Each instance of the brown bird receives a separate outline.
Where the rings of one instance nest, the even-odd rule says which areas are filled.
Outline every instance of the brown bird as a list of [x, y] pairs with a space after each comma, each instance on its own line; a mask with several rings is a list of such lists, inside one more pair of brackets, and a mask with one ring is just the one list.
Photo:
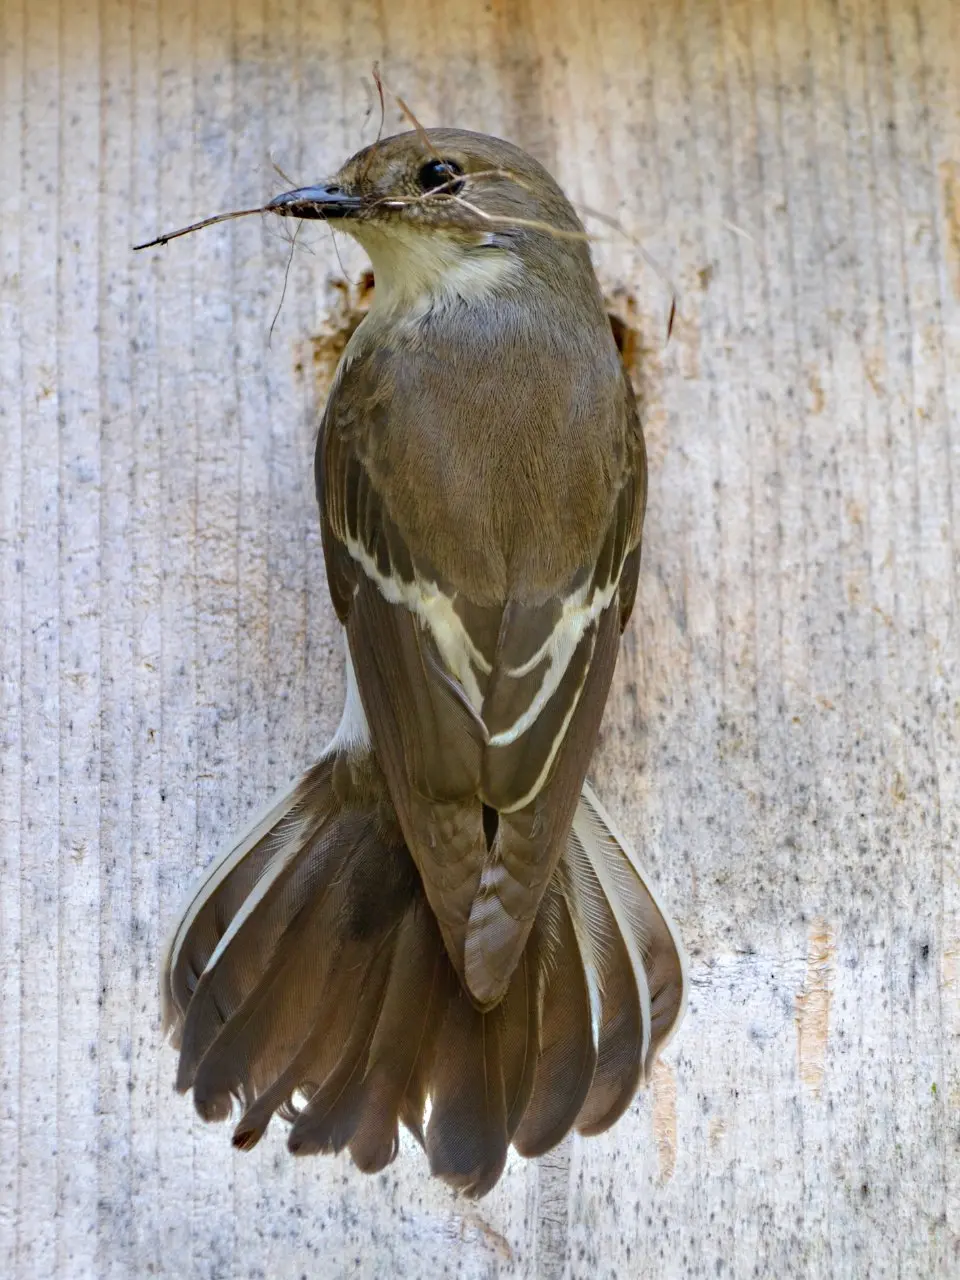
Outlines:
[[465, 131], [438, 129], [401, 134], [359, 152], [328, 184], [289, 192], [267, 207], [286, 216], [325, 218], [360, 241], [375, 269], [374, 305], [347, 344], [323, 415], [316, 452], [316, 479], [329, 587], [347, 642], [347, 695], [340, 729], [318, 762], [208, 873], [190, 900], [170, 943], [163, 969], [164, 1018], [180, 1051], [178, 1082], [206, 1119], [225, 1119], [239, 1100], [235, 1145], [252, 1148], [276, 1111], [291, 1122], [291, 1152], [349, 1151], [361, 1170], [380, 1171], [397, 1153], [400, 1121], [424, 1144], [433, 1173], [473, 1196], [497, 1183], [511, 1143], [525, 1157], [544, 1153], [572, 1129], [597, 1134], [623, 1114], [683, 1011], [685, 968], [681, 944], [629, 847], [585, 781], [623, 632], [635, 600], [646, 492], [645, 452], [637, 409], [610, 327], [580, 222], [551, 175], [513, 144]]

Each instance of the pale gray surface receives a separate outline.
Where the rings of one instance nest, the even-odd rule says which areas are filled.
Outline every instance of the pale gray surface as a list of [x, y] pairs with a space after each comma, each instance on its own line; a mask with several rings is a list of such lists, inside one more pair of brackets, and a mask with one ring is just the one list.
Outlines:
[[[955, 0], [721, 0], [460, 4], [131, 0], [2, 0], [0, 179], [0, 835], [0, 1270], [17, 1277], [657, 1276], [926, 1277], [960, 1273], [960, 884], [958, 878], [960, 375], [960, 9]], [[252, 1156], [233, 1156], [226, 1127], [205, 1127], [172, 1091], [173, 1053], [159, 1046], [155, 971], [160, 947], [190, 873], [320, 749], [339, 714], [343, 666], [324, 584], [311, 477], [311, 443], [329, 352], [338, 261], [322, 228], [304, 232], [271, 345], [267, 340], [288, 257], [280, 226], [252, 219], [133, 256], [134, 240], [282, 189], [271, 156], [297, 181], [317, 179], [373, 134], [363, 80], [374, 58], [426, 121], [498, 131], [538, 153], [578, 200], [618, 216], [678, 283], [681, 310], [671, 344], [662, 347], [669, 297], [631, 243], [598, 224], [602, 281], [634, 296], [652, 468], [645, 566], [595, 772], [600, 793], [637, 843], [681, 925], [693, 957], [690, 1013], [649, 1093], [610, 1135], [559, 1151], [538, 1169], [513, 1162], [499, 1190], [475, 1207], [432, 1183], [410, 1143], [386, 1176], [365, 1180], [342, 1161], [291, 1161], [279, 1125]]]

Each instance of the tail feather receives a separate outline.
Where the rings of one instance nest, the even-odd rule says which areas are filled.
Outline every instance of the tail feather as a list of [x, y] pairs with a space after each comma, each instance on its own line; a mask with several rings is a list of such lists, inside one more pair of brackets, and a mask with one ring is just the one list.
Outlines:
[[193, 992], [181, 1032], [178, 1088], [189, 1088], [199, 1064], [214, 1043], [226, 1022], [248, 1016], [270, 993], [269, 981], [284, 983], [288, 968], [298, 959], [291, 954], [292, 944], [300, 933], [320, 929], [325, 904], [335, 910], [343, 893], [337, 893], [336, 877], [364, 837], [363, 828], [356, 820], [324, 823], [305, 832], [306, 839], [284, 847], [230, 923], [202, 971]]
[[580, 810], [570, 835], [563, 865], [576, 908], [592, 941], [592, 955], [597, 969], [596, 980], [601, 993], [596, 1067], [589, 1091], [575, 1120], [579, 1133], [597, 1133], [611, 1125], [631, 1102], [640, 1083], [649, 1039], [649, 998], [645, 975], [632, 938], [623, 936], [618, 905], [609, 900], [578, 833]]
[[468, 1195], [483, 1195], [499, 1180], [511, 1141], [521, 1155], [539, 1155], [575, 1127], [583, 1134], [599, 1133], [622, 1115], [682, 1012], [686, 972], [677, 936], [628, 847], [588, 786], [584, 788], [567, 845], [502, 1001], [486, 1013], [475, 1008], [456, 975], [409, 853], [366, 764], [357, 775], [365, 780], [351, 792], [345, 757], [332, 754], [319, 763], [212, 870], [192, 897], [166, 954], [163, 984], [164, 1019], [180, 1054], [178, 1086], [192, 1091], [201, 1116], [223, 1120], [238, 1100], [242, 1108], [233, 1143], [244, 1150], [256, 1145], [275, 1113], [291, 1121], [289, 1148], [301, 1154], [349, 1150], [358, 1168], [380, 1171], [397, 1155], [401, 1123], [425, 1146], [432, 1171]]
[[590, 785], [585, 783], [573, 825], [573, 834], [580, 842], [599, 880], [624, 942], [631, 956], [631, 964], [639, 982], [643, 981], [649, 994], [649, 1030], [644, 1059], [644, 1071], [648, 1073], [660, 1052], [678, 1025], [684, 1011], [687, 985], [685, 954], [676, 928], [657, 899], [630, 845], [600, 802]]
[[363, 1104], [364, 1078], [371, 1045], [382, 1006], [396, 939], [393, 935], [375, 954], [364, 974], [357, 1002], [353, 1009], [353, 1026], [334, 1067], [325, 1075], [294, 1122], [288, 1140], [288, 1149], [295, 1154], [337, 1153], [346, 1147], [355, 1133]]
[[350, 1153], [357, 1166], [367, 1172], [378, 1172], [394, 1158], [399, 1144], [398, 1121], [406, 1124], [423, 1146], [423, 1118], [440, 1021], [456, 986], [435, 921], [423, 902], [414, 900], [403, 919], [390, 979], [369, 1053], [356, 1126], [350, 1137]]
[[[359, 1061], [369, 1033], [370, 1013], [376, 1016], [378, 1000], [382, 993], [383, 966], [389, 955], [389, 940], [369, 953], [369, 947], [344, 947], [337, 971], [328, 973], [321, 983], [322, 1005], [309, 1024], [305, 1011], [303, 1024], [309, 1028], [300, 1046], [267, 1086], [259, 1092], [252, 1077], [244, 1079], [237, 1092], [249, 1102], [234, 1131], [234, 1145], [247, 1150], [260, 1140], [274, 1114], [279, 1114], [296, 1128], [305, 1107], [323, 1086], [332, 1085], [334, 1077], [344, 1081], [346, 1065]], [[295, 1141], [291, 1131], [291, 1150], [306, 1154], [323, 1146], [319, 1138], [309, 1138], [303, 1132]], [[337, 1095], [337, 1106], [344, 1107], [348, 1097]]]
[[548, 889], [538, 916], [534, 944], [539, 947], [546, 971], [538, 1060], [531, 1100], [513, 1139], [519, 1154], [528, 1157], [541, 1155], [561, 1141], [572, 1127], [588, 1093], [596, 1067], [601, 994], [598, 986], [596, 962], [590, 940], [577, 917], [573, 891], [568, 885], [563, 891], [554, 883]]
[[596, 1069], [588, 1093], [576, 1118], [576, 1131], [588, 1137], [610, 1128], [630, 1105], [642, 1081], [645, 1037], [644, 1000], [640, 994], [644, 976], [633, 969], [628, 950], [619, 936], [611, 940], [608, 962], [604, 968], [602, 1015], [599, 1031]]
[[169, 941], [162, 965], [161, 1010], [163, 1025], [172, 1035], [177, 1048], [182, 1012], [189, 1003], [198, 979], [225, 932], [224, 922], [234, 921], [268, 867], [276, 862], [278, 847], [289, 847], [294, 853], [303, 847], [310, 825], [327, 812], [333, 765], [330, 757], [320, 761], [253, 824], [242, 841], [208, 869], [196, 886]]
[[391, 859], [369, 817], [357, 834], [354, 814], [343, 819], [346, 839], [340, 844], [324, 838], [319, 849], [330, 858], [320, 893], [294, 915], [255, 987], [236, 1011], [229, 1013], [217, 1037], [197, 1067], [193, 1085], [195, 1102], [201, 1113], [219, 1116], [229, 1109], [231, 1094], [247, 1103], [269, 1085], [311, 1037], [312, 1028], [320, 1029], [307, 1078], [319, 1085], [334, 1066], [350, 1031], [353, 1014], [363, 992], [365, 975], [383, 938], [396, 923], [396, 915], [414, 885], [406, 864]]
[[506, 1101], [500, 1055], [501, 1045], [499, 1018], [479, 1012], [462, 989], [448, 1001], [446, 1015], [440, 1032], [430, 1083], [432, 1106], [426, 1132], [426, 1149], [432, 1172], [468, 1195], [483, 1196], [495, 1185], [505, 1165], [508, 1145]]
[[[292, 922], [254, 990], [223, 1024], [220, 1031], [190, 1075], [184, 1070], [178, 1077], [178, 1088], [193, 1088], [196, 1107], [205, 1118], [218, 1118], [229, 1113], [232, 1096], [247, 1105], [274, 1080], [287, 1062], [312, 1044], [311, 1029], [318, 1024], [331, 988], [337, 988], [343, 1004], [328, 1006], [335, 1015], [358, 995], [370, 960], [367, 946], [338, 949], [343, 961], [340, 975], [333, 971], [336, 948], [330, 945], [331, 932], [344, 901], [344, 894], [331, 892]], [[314, 1064], [317, 1057], [331, 1070], [337, 1058], [329, 1052], [349, 1035], [349, 1025], [344, 1026], [344, 1017], [334, 1017], [329, 1020], [310, 1058], [311, 1079], [320, 1081]]]
[[542, 971], [535, 949], [531, 945], [522, 955], [504, 1000], [493, 1014], [500, 1020], [503, 1071], [507, 1112], [507, 1135], [512, 1139], [528, 1107], [534, 1086], [540, 1042]]
[[[384, 969], [389, 960], [381, 945], [365, 962], [356, 950], [345, 956], [346, 964], [324, 984], [325, 1000], [322, 1013], [315, 1018], [308, 1033], [294, 1053], [278, 1054], [272, 1069], [254, 1074], [249, 1071], [235, 1087], [237, 1095], [247, 1104], [234, 1130], [233, 1145], [248, 1151], [260, 1140], [274, 1114], [279, 1114], [293, 1125], [287, 1142], [292, 1154], [308, 1154], [323, 1150], [340, 1151], [348, 1139], [338, 1137], [343, 1128], [342, 1113], [349, 1109], [354, 1083], [350, 1070], [360, 1063], [382, 992]], [[305, 1110], [317, 1099], [317, 1105], [311, 1113], [311, 1122], [301, 1123]], [[336, 1112], [328, 1132], [323, 1123], [330, 1111]], [[262, 1080], [272, 1075], [272, 1081], [263, 1089]], [[278, 1072], [277, 1067], [286, 1057], [287, 1065]]]

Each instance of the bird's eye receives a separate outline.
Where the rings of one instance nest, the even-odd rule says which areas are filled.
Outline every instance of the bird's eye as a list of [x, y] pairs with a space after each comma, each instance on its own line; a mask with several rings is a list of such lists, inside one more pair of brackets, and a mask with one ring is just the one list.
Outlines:
[[457, 180], [457, 176], [463, 173], [462, 167], [452, 160], [435, 159], [426, 162], [419, 171], [418, 176], [419, 185], [423, 191], [427, 192], [442, 188], [445, 194], [456, 195], [463, 189], [464, 184], [463, 180]]

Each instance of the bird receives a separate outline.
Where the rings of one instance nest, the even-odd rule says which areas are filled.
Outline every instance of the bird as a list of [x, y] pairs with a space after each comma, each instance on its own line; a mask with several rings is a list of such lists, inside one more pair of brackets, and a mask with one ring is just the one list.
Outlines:
[[202, 874], [172, 932], [161, 969], [162, 1023], [179, 1054], [176, 1083], [207, 1121], [235, 1117], [234, 1146], [255, 1147], [275, 1115], [289, 1122], [288, 1149], [295, 1154], [348, 1152], [360, 1171], [381, 1172], [397, 1155], [403, 1126], [426, 1152], [431, 1173], [468, 1197], [483, 1197], [497, 1184], [512, 1146], [522, 1157], [539, 1157], [570, 1133], [599, 1134], [624, 1115], [684, 1012], [688, 968], [678, 932], [627, 841], [587, 780], [622, 636], [637, 590], [647, 486], [646, 455], [637, 405], [613, 335], [581, 221], [548, 170], [511, 142], [464, 130], [418, 127], [366, 146], [323, 183], [286, 192], [265, 206], [280, 216], [323, 220], [354, 238], [371, 259], [373, 304], [346, 344], [322, 414], [314, 458], [328, 589], [345, 638], [346, 694], [340, 726], [317, 762]]

